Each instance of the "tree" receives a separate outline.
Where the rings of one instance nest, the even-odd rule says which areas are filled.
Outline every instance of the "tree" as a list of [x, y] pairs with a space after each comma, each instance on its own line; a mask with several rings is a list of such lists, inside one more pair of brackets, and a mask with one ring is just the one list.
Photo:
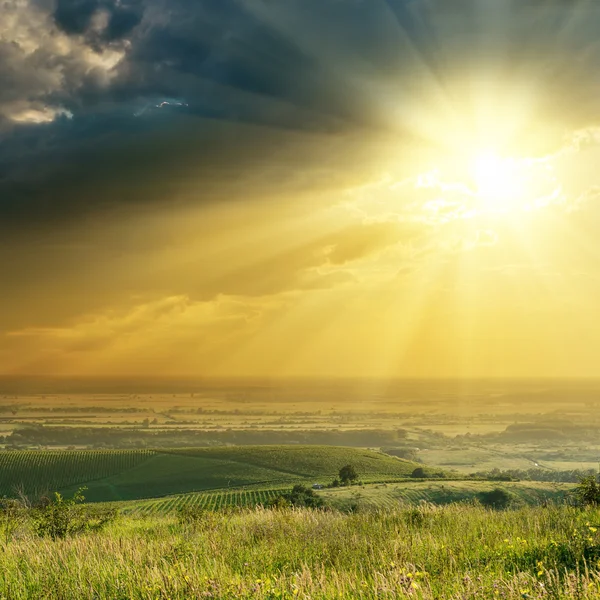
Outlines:
[[99, 530], [112, 521], [117, 517], [117, 511], [113, 509], [94, 508], [82, 505], [85, 499], [82, 492], [87, 488], [82, 487], [75, 492], [72, 498], [64, 498], [60, 493], [55, 492], [52, 498], [44, 497], [39, 504], [32, 509], [32, 514], [34, 530], [40, 537], [49, 537], [54, 541], [86, 531]]
[[342, 484], [346, 485], [350, 484], [358, 479], [358, 475], [353, 465], [348, 464], [341, 468], [339, 472], [339, 478]]
[[512, 496], [505, 490], [501, 488], [496, 488], [490, 491], [486, 491], [479, 493], [478, 498], [483, 506], [497, 510], [501, 510], [506, 508], [512, 503]]
[[269, 501], [268, 506], [272, 508], [286, 508], [291, 506], [295, 507], [314, 508], [321, 508], [324, 504], [323, 499], [316, 494], [313, 490], [297, 483], [289, 493], [282, 494]]
[[411, 474], [412, 479], [413, 478], [426, 478], [427, 476], [423, 468], [421, 467], [416, 467]]
[[580, 503], [584, 505], [596, 505], [600, 504], [600, 487], [594, 475], [581, 478], [581, 479], [574, 492]]

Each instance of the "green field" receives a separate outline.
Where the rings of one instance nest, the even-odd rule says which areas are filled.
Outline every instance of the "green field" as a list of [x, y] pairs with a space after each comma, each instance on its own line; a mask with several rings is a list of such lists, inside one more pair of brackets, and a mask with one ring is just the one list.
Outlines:
[[[328, 505], [337, 509], [391, 510], [406, 506], [416, 506], [424, 502], [441, 505], [475, 500], [481, 492], [488, 491], [499, 487], [509, 492], [513, 497], [515, 505], [541, 505], [549, 502], [560, 503], [569, 498], [569, 493], [574, 487], [570, 484], [559, 484], [535, 482], [515, 482], [503, 483], [480, 481], [448, 481], [438, 482], [426, 481], [405, 481], [397, 483], [383, 483], [321, 490], [317, 493], [324, 498]], [[162, 515], [171, 513], [185, 507], [195, 507], [207, 510], [218, 510], [224, 508], [266, 506], [269, 501], [284, 492], [289, 491], [289, 487], [279, 485], [271, 487], [260, 486], [177, 495], [156, 499], [120, 503], [116, 504], [124, 513], [142, 515]]]
[[22, 491], [27, 494], [41, 494], [75, 485], [80, 485], [89, 481], [107, 478], [132, 469], [150, 459], [155, 453], [145, 450], [101, 450], [97, 451], [18, 451], [0, 452], [0, 496], [13, 496]]
[[435, 482], [431, 481], [416, 481], [393, 484], [375, 484], [362, 487], [355, 487], [324, 490], [320, 493], [330, 505], [342, 509], [352, 505], [366, 509], [391, 509], [406, 505], [414, 505], [424, 502], [441, 505], [474, 500], [482, 492], [501, 487], [512, 495], [516, 504], [529, 505], [539, 505], [549, 502], [561, 502], [566, 499], [573, 486], [569, 484], [558, 484], [534, 482], [514, 482], [454, 481]]
[[268, 446], [262, 447], [202, 448], [178, 450], [142, 451], [98, 451], [8, 452], [0, 453], [0, 495], [15, 495], [19, 489], [30, 494], [59, 490], [70, 493], [83, 484], [88, 488], [85, 494], [88, 501], [116, 501], [146, 499], [193, 492], [255, 486], [269, 487], [288, 485], [301, 481], [326, 483], [335, 477], [342, 466], [352, 463], [364, 481], [396, 480], [408, 477], [417, 464], [372, 451], [359, 449], [311, 446]]

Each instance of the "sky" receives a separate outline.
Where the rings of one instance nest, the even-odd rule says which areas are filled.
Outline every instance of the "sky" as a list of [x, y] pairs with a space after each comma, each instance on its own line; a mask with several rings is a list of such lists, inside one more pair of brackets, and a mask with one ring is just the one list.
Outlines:
[[600, 343], [600, 173], [600, 5], [594, 0], [39, 0], [2, 0], [0, 26], [0, 375], [88, 376], [596, 377]]

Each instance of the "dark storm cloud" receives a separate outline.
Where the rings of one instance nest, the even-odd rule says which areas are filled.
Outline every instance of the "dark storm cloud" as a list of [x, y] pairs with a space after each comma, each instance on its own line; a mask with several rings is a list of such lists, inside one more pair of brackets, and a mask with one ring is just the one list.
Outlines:
[[[109, 206], [146, 204], [166, 200], [185, 181], [204, 190], [258, 167], [269, 161], [276, 165], [283, 136], [248, 128], [252, 126], [335, 135], [363, 129], [390, 131], [407, 136], [402, 123], [390, 117], [390, 110], [444, 85], [459, 69], [479, 68], [488, 61], [519, 70], [518, 54], [532, 58], [530, 67], [549, 104], [570, 109], [581, 126], [595, 112], [596, 84], [588, 72], [597, 54], [590, 44], [598, 24], [597, 12], [591, 9], [589, 20], [575, 14], [582, 4], [514, 2], [390, 0], [95, 0], [9, 0], [5, 2], [6, 26], [0, 25], [0, 222], [13, 228], [52, 223]], [[334, 161], [315, 148], [314, 156], [303, 150], [299, 157], [308, 162]], [[284, 152], [288, 174], [306, 167]], [[214, 126], [215, 119], [229, 125]]]
[[[105, 22], [100, 31], [100, 39], [110, 41], [122, 38], [129, 34], [141, 21], [143, 10], [142, 2], [111, 2], [103, 0], [58, 0], [53, 16], [54, 20], [61, 30], [71, 35], [78, 34], [88, 34], [93, 27], [93, 15], [104, 15]], [[92, 41], [95, 36], [91, 36]]]

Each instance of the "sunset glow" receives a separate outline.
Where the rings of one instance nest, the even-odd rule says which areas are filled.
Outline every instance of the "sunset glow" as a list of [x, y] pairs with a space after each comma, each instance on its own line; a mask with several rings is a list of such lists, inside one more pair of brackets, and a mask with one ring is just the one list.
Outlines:
[[76, 7], [56, 9], [34, 2], [8, 3], [0, 31], [12, 53], [1, 58], [10, 73], [23, 73], [0, 98], [0, 281], [0, 371], [6, 374], [111, 375], [216, 375], [453, 376], [594, 375], [600, 344], [600, 329], [591, 321], [600, 295], [598, 234], [600, 134], [595, 73], [600, 55], [595, 39], [600, 15], [589, 3], [535, 5], [471, 0], [450, 10], [448, 3], [395, 0], [383, 3], [326, 2], [325, 17], [317, 18], [313, 3], [224, 2], [221, 9], [196, 9], [187, 4], [163, 14], [152, 2], [134, 9], [118, 3], [79, 15]]

